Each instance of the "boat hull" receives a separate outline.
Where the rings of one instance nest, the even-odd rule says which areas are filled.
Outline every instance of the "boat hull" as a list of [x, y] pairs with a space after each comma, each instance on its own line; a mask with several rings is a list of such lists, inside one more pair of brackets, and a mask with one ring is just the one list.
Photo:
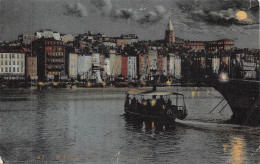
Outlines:
[[175, 115], [167, 116], [150, 115], [135, 113], [137, 112], [133, 112], [127, 109], [125, 109], [125, 114], [131, 116], [136, 117], [134, 118], [140, 119], [141, 117], [141, 119], [156, 120], [162, 120], [175, 121], [176, 117]]
[[235, 123], [243, 125], [260, 125], [260, 101], [259, 97], [260, 89], [260, 81], [242, 80], [229, 80], [229, 81], [221, 83], [220, 83], [214, 87], [223, 95], [223, 96], [228, 103], [233, 113], [233, 114], [230, 120], [228, 120], [232, 123]]

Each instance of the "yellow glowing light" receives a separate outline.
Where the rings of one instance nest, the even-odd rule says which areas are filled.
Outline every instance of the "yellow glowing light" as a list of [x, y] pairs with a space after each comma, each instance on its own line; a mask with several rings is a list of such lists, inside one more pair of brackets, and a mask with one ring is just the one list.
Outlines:
[[195, 91], [192, 91], [192, 97], [193, 99], [195, 95]]
[[238, 11], [236, 14], [237, 19], [239, 20], [243, 20], [247, 19], [247, 13], [243, 11]]

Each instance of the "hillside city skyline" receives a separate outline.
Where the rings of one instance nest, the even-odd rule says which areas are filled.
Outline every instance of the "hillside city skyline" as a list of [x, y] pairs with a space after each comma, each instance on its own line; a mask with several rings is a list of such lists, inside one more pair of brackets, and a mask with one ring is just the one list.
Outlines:
[[[186, 40], [203, 41], [217, 40], [226, 38], [233, 39], [238, 48], [259, 48], [259, 2], [256, 0], [233, 0], [227, 1], [223, 0], [217, 1], [207, 0], [186, 0], [182, 1], [178, 0], [172, 1], [142, 0], [130, 1], [126, 0], [122, 1], [114, 0], [96, 0], [84, 1], [80, 0], [76, 2], [70, 0], [58, 1], [59, 0], [45, 1], [41, 0], [35, 1], [23, 0], [19, 1], [9, 0], [0, 0], [0, 41], [11, 41], [16, 39], [19, 34], [38, 31], [41, 29], [49, 29], [63, 33], [76, 35], [92, 31], [95, 33], [101, 33], [107, 36], [119, 36], [119, 34], [126, 34], [133, 33], [137, 35], [140, 40], [159, 40], [164, 38], [164, 30], [170, 18], [172, 20], [176, 37], [182, 38]], [[236, 14], [243, 10], [247, 15], [241, 19]]]

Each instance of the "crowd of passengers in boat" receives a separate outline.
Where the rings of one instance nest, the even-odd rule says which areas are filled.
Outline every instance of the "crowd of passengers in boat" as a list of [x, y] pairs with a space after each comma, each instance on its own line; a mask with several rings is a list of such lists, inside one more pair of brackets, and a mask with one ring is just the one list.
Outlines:
[[173, 105], [172, 104], [172, 100], [171, 102], [170, 97], [165, 96], [167, 100], [165, 101], [164, 97], [161, 95], [157, 100], [156, 97], [158, 96], [154, 95], [153, 94], [152, 99], [146, 99], [142, 98], [140, 101], [134, 97], [131, 99], [129, 96], [129, 94], [127, 94], [126, 97], [125, 107], [129, 108], [130, 111], [135, 112], [140, 114], [163, 115], [169, 115], [173, 114], [173, 112], [174, 108], [177, 112], [177, 106]]

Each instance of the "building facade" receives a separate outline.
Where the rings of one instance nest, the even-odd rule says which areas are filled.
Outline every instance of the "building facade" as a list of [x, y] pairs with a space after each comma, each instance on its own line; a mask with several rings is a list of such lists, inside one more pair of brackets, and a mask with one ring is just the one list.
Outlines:
[[135, 56], [128, 56], [128, 60], [127, 58], [128, 62], [127, 66], [128, 70], [127, 74], [128, 76], [128, 81], [133, 81], [136, 77], [137, 79], [137, 74], [138, 76], [137, 71], [138, 71], [137, 66], [137, 57]]
[[25, 80], [25, 53], [17, 52], [0, 52], [0, 76], [4, 77], [3, 78], [3, 79], [10, 80]]
[[37, 67], [38, 79], [41, 80], [54, 80], [54, 77], [56, 80], [61, 79], [65, 79], [67, 78], [65, 74], [65, 59], [63, 42], [52, 38], [44, 38], [44, 37], [37, 40], [33, 41], [32, 48], [33, 46], [33, 55], [37, 55], [37, 62], [38, 66]]
[[74, 53], [69, 53], [68, 64], [68, 75], [70, 79], [76, 79], [78, 74], [78, 54]]
[[126, 56], [122, 56], [122, 75], [124, 78], [128, 78], [128, 57]]
[[32, 80], [38, 80], [37, 71], [37, 57], [35, 56], [33, 56], [29, 54], [29, 55], [26, 56], [26, 78]]
[[93, 60], [91, 55], [83, 54], [78, 54], [77, 61], [78, 59], [77, 66], [77, 70], [78, 68], [77, 72], [80, 77], [81, 80], [86, 79], [90, 76], [92, 75], [92, 62]]

